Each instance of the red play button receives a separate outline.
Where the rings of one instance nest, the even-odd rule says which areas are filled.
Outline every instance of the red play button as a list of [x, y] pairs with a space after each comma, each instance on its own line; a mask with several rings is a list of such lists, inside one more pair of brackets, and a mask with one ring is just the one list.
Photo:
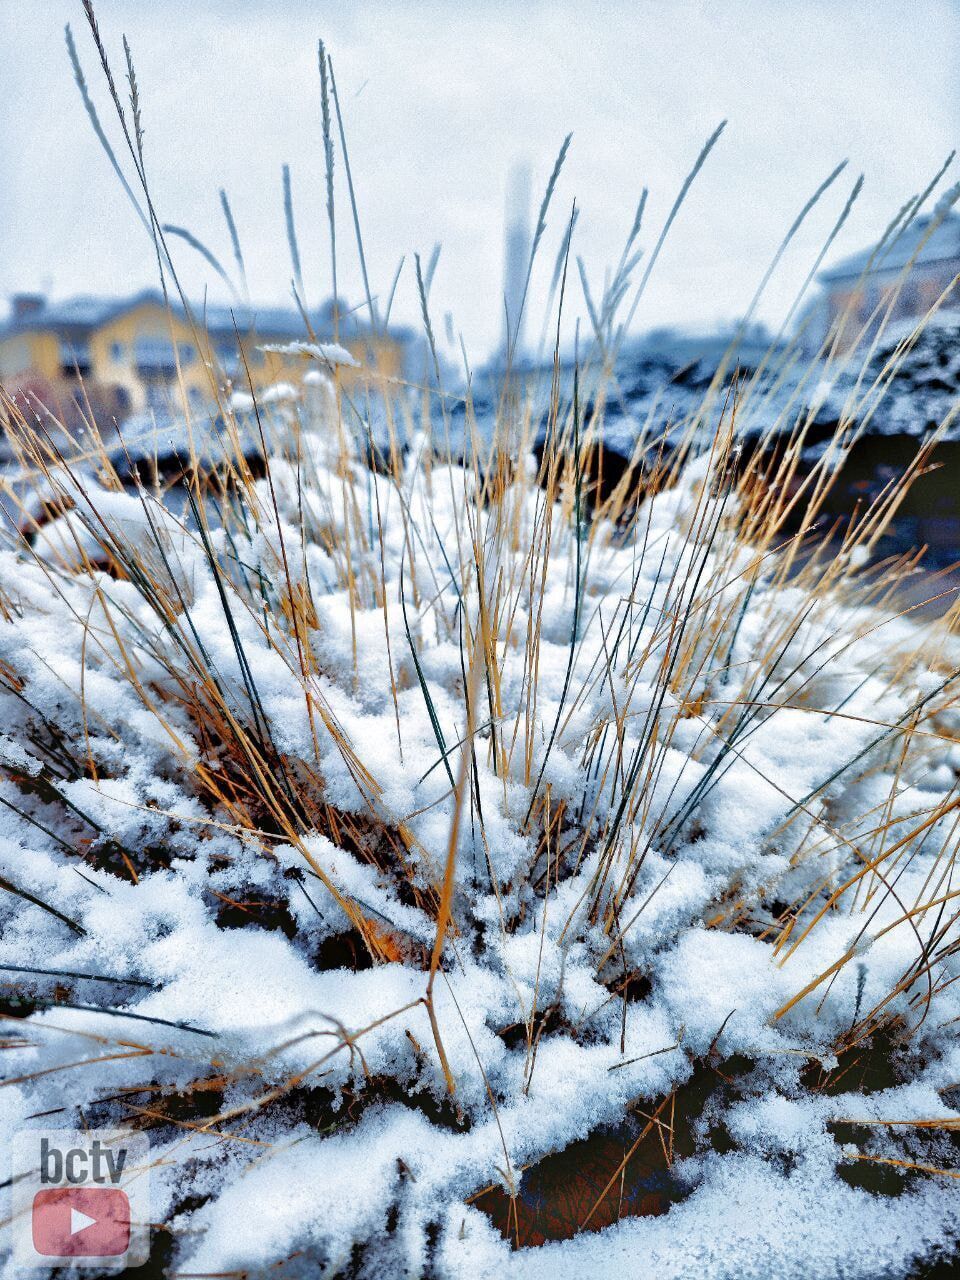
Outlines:
[[56, 1257], [110, 1257], [125, 1254], [130, 1244], [130, 1203], [126, 1193], [116, 1188], [92, 1187], [61, 1187], [38, 1191], [33, 1200], [32, 1215], [33, 1246], [38, 1254]]

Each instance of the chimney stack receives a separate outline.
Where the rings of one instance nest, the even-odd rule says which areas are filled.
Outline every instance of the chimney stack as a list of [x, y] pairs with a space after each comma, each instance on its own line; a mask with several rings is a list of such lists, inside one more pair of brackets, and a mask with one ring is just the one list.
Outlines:
[[531, 251], [530, 214], [530, 169], [525, 163], [515, 164], [510, 173], [506, 204], [503, 303], [504, 316], [501, 355], [502, 360], [512, 362], [522, 358], [524, 352], [523, 333], [523, 315], [524, 289]]
[[46, 300], [44, 294], [32, 293], [17, 293], [12, 296], [12, 317], [16, 322], [43, 310]]

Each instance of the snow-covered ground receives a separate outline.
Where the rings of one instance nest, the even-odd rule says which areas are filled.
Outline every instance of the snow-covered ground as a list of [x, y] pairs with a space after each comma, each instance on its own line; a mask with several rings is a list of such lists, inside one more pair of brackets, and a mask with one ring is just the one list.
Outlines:
[[[547, 494], [524, 467], [481, 502], [475, 473], [430, 463], [421, 437], [394, 478], [340, 459], [328, 424], [303, 426], [300, 465], [281, 460], [201, 536], [153, 499], [53, 475], [74, 505], [23, 546], [0, 551], [0, 957], [12, 1002], [4, 1026], [0, 1148], [21, 1128], [54, 1123], [145, 1128], [152, 1141], [156, 1255], [178, 1273], [399, 1276], [899, 1276], [951, 1244], [960, 1225], [953, 1130], [960, 1125], [955, 860], [960, 752], [957, 647], [949, 634], [862, 604], [856, 581], [779, 577], [780, 553], [738, 541], [739, 495], [722, 492], [705, 456], [642, 507], [629, 532], [582, 518], [573, 474]], [[676, 1188], [671, 1208], [519, 1251], [496, 1228], [477, 1193], [496, 1185], [525, 1200], [525, 1168], [591, 1134], [617, 1130], [628, 1116], [650, 1119]], [[694, 1076], [707, 1079], [706, 1101], [675, 1152], [672, 1097]]]

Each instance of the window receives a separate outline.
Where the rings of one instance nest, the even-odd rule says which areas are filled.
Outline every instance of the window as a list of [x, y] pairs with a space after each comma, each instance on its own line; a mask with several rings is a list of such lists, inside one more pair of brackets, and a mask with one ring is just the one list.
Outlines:
[[164, 381], [154, 380], [149, 380], [145, 387], [147, 407], [154, 412], [160, 414], [166, 414], [169, 407], [169, 391]]
[[216, 347], [216, 357], [225, 372], [231, 373], [239, 367], [239, 356], [236, 344], [232, 342], [217, 342]]
[[902, 286], [897, 303], [895, 315], [905, 317], [913, 317], [922, 313], [922, 300], [920, 284], [915, 279], [908, 279]]
[[173, 346], [168, 340], [161, 338], [141, 337], [136, 340], [134, 349], [137, 365], [152, 367], [162, 367], [174, 365]]
[[880, 300], [880, 292], [878, 286], [871, 284], [867, 284], [862, 289], [860, 298], [859, 317], [863, 322], [868, 321]]
[[[156, 337], [139, 337], [134, 344], [135, 360], [139, 367], [159, 369], [174, 369], [176, 364], [176, 357], [173, 343], [166, 338]], [[196, 348], [190, 344], [178, 344], [180, 363], [185, 366], [191, 364], [196, 356]]]
[[110, 349], [110, 356], [112, 361], [116, 362], [120, 362], [124, 359], [125, 353], [125, 344], [119, 341], [111, 342]]
[[60, 344], [60, 350], [61, 358], [64, 363], [72, 363], [76, 362], [82, 365], [89, 363], [89, 349], [87, 343], [80, 341], [73, 342], [64, 340]]
[[80, 374], [86, 374], [90, 367], [90, 356], [88, 344], [83, 341], [71, 341], [64, 339], [60, 341], [60, 360], [63, 376], [73, 376], [79, 368]]

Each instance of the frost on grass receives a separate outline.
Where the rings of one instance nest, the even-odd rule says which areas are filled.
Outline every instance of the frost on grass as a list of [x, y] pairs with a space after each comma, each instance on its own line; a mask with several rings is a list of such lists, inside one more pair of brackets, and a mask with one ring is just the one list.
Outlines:
[[[639, 505], [591, 495], [574, 446], [548, 453], [539, 475], [493, 461], [487, 473], [438, 458], [425, 434], [378, 474], [353, 457], [328, 414], [284, 393], [262, 408], [276, 431], [296, 420], [295, 450], [278, 452], [259, 481], [237, 459], [176, 517], [151, 490], [129, 491], [50, 457], [42, 435], [11, 415], [25, 461], [59, 502], [0, 553], [0, 802], [0, 962], [7, 967], [2, 1146], [36, 1115], [147, 1129], [154, 1145], [162, 1259], [180, 1271], [387, 1275], [896, 1275], [950, 1245], [960, 1217], [953, 1177], [960, 1052], [956, 1045], [957, 648], [948, 631], [899, 618], [876, 576], [854, 569], [885, 511], [866, 513], [843, 558], [811, 556], [777, 532], [783, 485], [731, 466], [731, 436], [721, 421], [712, 448], [651, 484]], [[560, 1179], [567, 1217], [531, 1199], [546, 1158], [605, 1133], [621, 1153], [585, 1188], [575, 1167]], [[634, 1136], [645, 1173], [639, 1209], [617, 1209]], [[572, 408], [554, 408], [556, 437], [570, 446]]]
[[281, 344], [265, 344], [258, 349], [283, 354], [301, 354], [312, 358], [328, 366], [341, 365], [352, 367], [359, 367], [359, 363], [352, 353], [337, 343], [331, 342], [323, 343], [295, 341]]

